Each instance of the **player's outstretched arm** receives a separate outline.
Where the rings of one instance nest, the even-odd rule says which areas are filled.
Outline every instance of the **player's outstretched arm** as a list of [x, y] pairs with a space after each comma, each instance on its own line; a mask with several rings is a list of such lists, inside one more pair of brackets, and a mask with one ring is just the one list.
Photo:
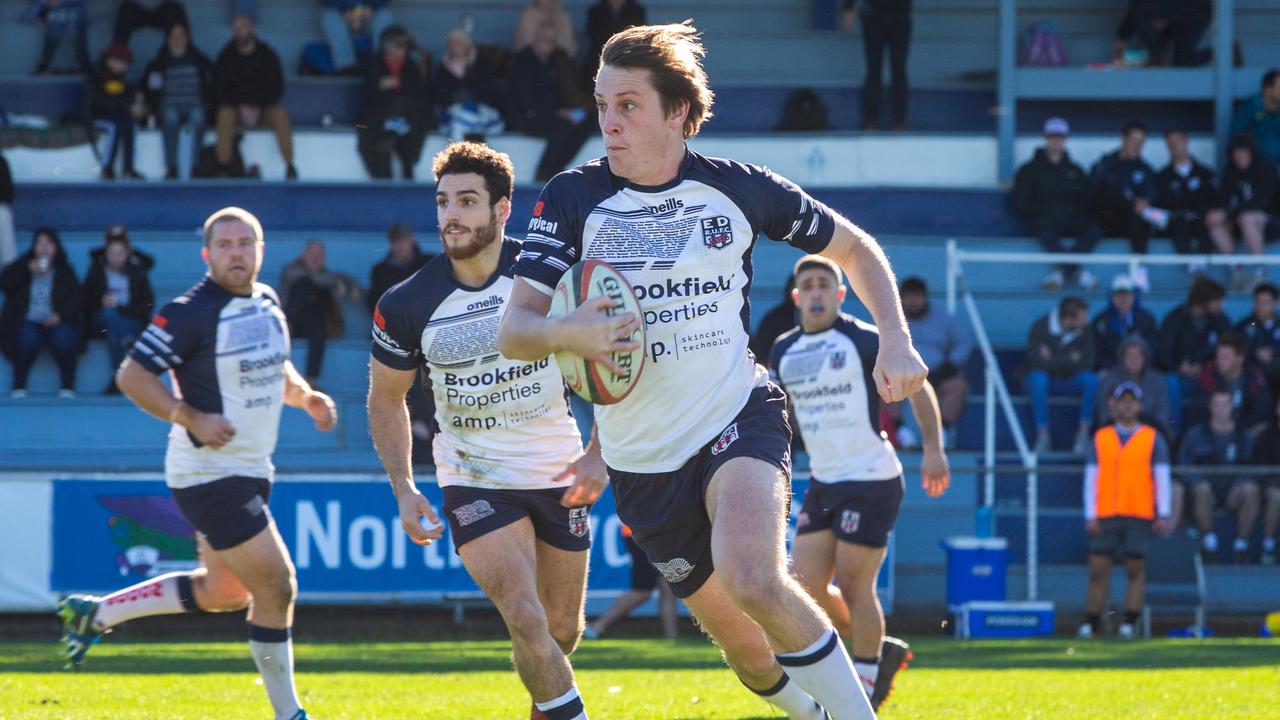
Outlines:
[[920, 426], [922, 434], [923, 455], [922, 464], [922, 485], [930, 497], [940, 496], [949, 487], [949, 467], [943, 445], [941, 416], [935, 393], [930, 383], [926, 380], [922, 385], [909, 399], [912, 410]]
[[223, 415], [199, 412], [176, 397], [158, 376], [130, 358], [126, 358], [117, 371], [116, 383], [121, 392], [142, 410], [155, 417], [184, 427], [201, 443], [215, 449], [219, 449], [232, 440], [237, 431]]
[[293, 365], [291, 361], [286, 360], [284, 364], [286, 383], [284, 397], [285, 404], [302, 409], [315, 421], [316, 428], [321, 431], [332, 431], [337, 425], [337, 411], [335, 403], [327, 394], [314, 390]]
[[890, 403], [910, 398], [919, 388], [927, 375], [927, 368], [912, 345], [907, 323], [901, 305], [893, 271], [880, 245], [874, 238], [845, 218], [836, 215], [834, 234], [828, 245], [820, 254], [837, 262], [846, 274], [855, 293], [871, 313], [880, 335], [879, 350], [874, 372], [876, 385], [883, 400]]
[[[412, 476], [411, 451], [412, 438], [410, 419], [405, 397], [413, 383], [416, 371], [393, 369], [371, 356], [370, 361], [370, 386], [367, 403], [370, 432], [391, 484], [397, 501], [402, 527], [415, 543], [425, 545], [442, 536], [443, 528], [435, 511], [417, 489]], [[424, 516], [436, 527], [426, 530], [419, 520]]]
[[556, 479], [574, 477], [574, 482], [562, 495], [561, 504], [566, 507], [573, 507], [595, 503], [608, 485], [607, 467], [602, 457], [598, 434], [598, 426], [593, 426], [591, 438], [582, 457], [567, 467]]
[[552, 319], [547, 317], [551, 301], [550, 297], [521, 278], [516, 278], [498, 335], [498, 350], [509, 359], [532, 361], [539, 360], [559, 351], [567, 351], [589, 360], [603, 363], [612, 370], [621, 374], [623, 370], [612, 362], [611, 353], [633, 350], [639, 346], [639, 342], [620, 339], [629, 337], [638, 325], [638, 318], [630, 312], [611, 319], [604, 311], [614, 306], [614, 302], [602, 296], [588, 301], [566, 316]]

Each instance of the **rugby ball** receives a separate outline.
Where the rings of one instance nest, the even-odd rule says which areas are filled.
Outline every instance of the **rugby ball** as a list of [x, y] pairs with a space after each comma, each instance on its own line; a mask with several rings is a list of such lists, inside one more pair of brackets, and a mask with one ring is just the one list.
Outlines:
[[[593, 404], [606, 405], [618, 403], [626, 397], [636, 385], [644, 365], [645, 353], [644, 325], [642, 321], [628, 339], [638, 342], [636, 350], [615, 352], [611, 356], [612, 362], [624, 370], [620, 375], [601, 363], [590, 361], [569, 352], [556, 352], [556, 360], [567, 385], [573, 392]], [[642, 318], [642, 310], [630, 285], [618, 270], [602, 260], [589, 259], [572, 266], [561, 278], [552, 297], [549, 317], [559, 317], [569, 314], [588, 301], [600, 297], [606, 297], [615, 301], [615, 306], [604, 313], [611, 317], [631, 313]]]

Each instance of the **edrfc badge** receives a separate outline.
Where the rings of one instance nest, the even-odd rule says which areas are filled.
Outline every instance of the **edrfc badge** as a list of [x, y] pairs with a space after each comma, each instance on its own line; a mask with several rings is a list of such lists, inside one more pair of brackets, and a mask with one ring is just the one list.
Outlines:
[[707, 246], [716, 249], [722, 249], [732, 243], [733, 235], [730, 220], [724, 216], [716, 216], [714, 217], [701, 219], [701, 225], [704, 242]]
[[846, 351], [833, 351], [830, 355], [830, 362], [832, 370], [839, 370], [844, 368], [846, 361]]
[[711, 448], [711, 455], [718, 455], [726, 449], [735, 441], [740, 437], [736, 422], [726, 428], [716, 441]]
[[569, 531], [576, 537], [582, 537], [586, 535], [589, 529], [589, 508], [584, 506], [569, 509], [568, 522]]
[[841, 524], [841, 532], [845, 534], [851, 534], [856, 533], [860, 523], [860, 511], [846, 510], [842, 511]]

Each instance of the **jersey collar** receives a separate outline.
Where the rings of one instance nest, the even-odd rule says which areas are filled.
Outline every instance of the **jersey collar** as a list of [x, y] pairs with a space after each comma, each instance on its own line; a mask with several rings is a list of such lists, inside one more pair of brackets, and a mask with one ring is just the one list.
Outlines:
[[[684, 181], [686, 174], [693, 165], [695, 157], [693, 152], [686, 145], [683, 159], [678, 167], [676, 176], [671, 180], [663, 184], [652, 186], [637, 184], [615, 174], [610, 169], [610, 174], [624, 187], [646, 193], [655, 193], [667, 191], [677, 186]], [[608, 161], [605, 157], [605, 164], [608, 165]]]

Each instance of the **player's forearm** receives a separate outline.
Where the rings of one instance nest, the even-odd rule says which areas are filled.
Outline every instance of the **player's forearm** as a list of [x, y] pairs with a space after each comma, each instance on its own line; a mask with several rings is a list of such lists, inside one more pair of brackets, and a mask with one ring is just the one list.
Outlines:
[[292, 407], [299, 408], [303, 407], [306, 399], [313, 391], [310, 385], [289, 360], [284, 363], [285, 382], [284, 403]]
[[912, 410], [921, 430], [922, 436], [921, 440], [925, 449], [932, 450], [941, 450], [943, 445], [941, 416], [935, 393], [930, 383], [925, 381], [921, 388], [909, 398]]
[[558, 341], [558, 322], [527, 308], [512, 305], [505, 311], [498, 335], [498, 349], [503, 356], [515, 360], [535, 361], [544, 358], [560, 349]]
[[116, 383], [121, 392], [142, 410], [159, 419], [187, 427], [198, 411], [184, 403], [175, 396], [159, 377], [136, 363], [131, 359], [125, 359], [116, 375]]
[[836, 233], [845, 236], [846, 242], [837, 243], [841, 251], [832, 256], [846, 274], [855, 293], [870, 312], [883, 340], [896, 341], [909, 341], [910, 337], [906, 320], [902, 309], [892, 268], [879, 243], [870, 235], [847, 219], [836, 216]]
[[370, 393], [368, 400], [368, 412], [370, 432], [377, 452], [383, 464], [396, 496], [416, 490], [412, 475], [411, 455], [412, 439], [410, 416], [403, 396], [391, 397]]

